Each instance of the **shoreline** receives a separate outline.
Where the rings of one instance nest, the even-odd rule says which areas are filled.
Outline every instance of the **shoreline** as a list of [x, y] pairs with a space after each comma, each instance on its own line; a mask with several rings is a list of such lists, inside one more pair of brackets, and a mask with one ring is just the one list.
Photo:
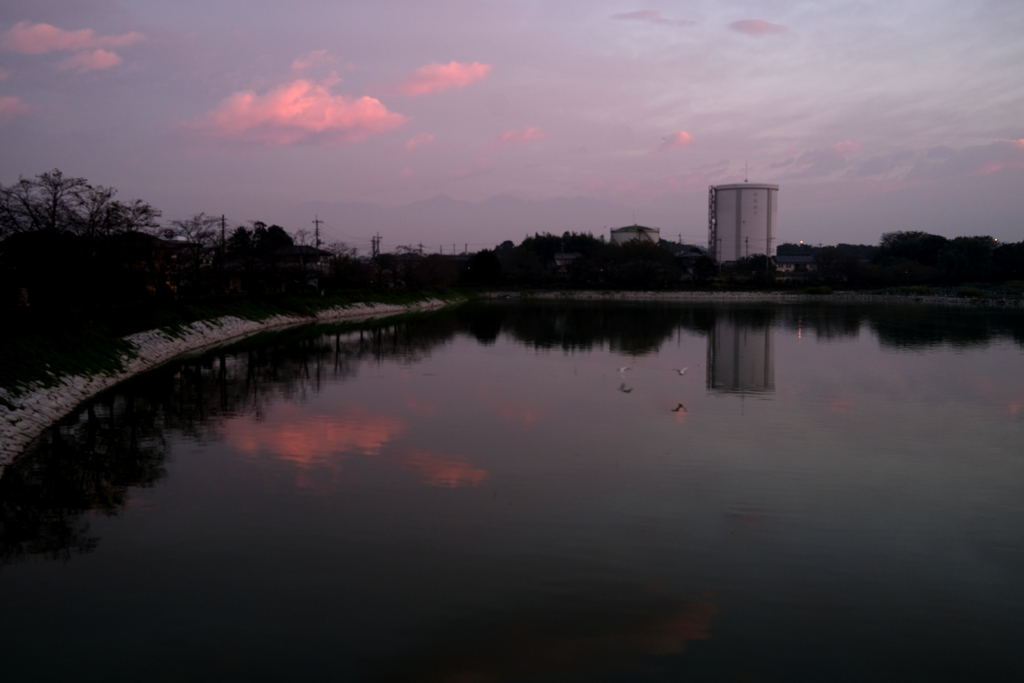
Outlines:
[[[123, 337], [135, 346], [135, 357], [125, 360], [123, 371], [113, 374], [73, 375], [60, 378], [54, 386], [32, 388], [16, 396], [0, 388], [0, 397], [15, 407], [0, 404], [0, 472], [46, 429], [67, 415], [83, 402], [127, 379], [185, 354], [198, 352], [264, 331], [319, 322], [347, 321], [358, 322], [405, 313], [433, 310], [447, 306], [451, 302], [429, 299], [418, 303], [405, 305], [362, 303], [327, 309], [313, 316], [275, 316], [259, 321], [229, 316], [191, 323], [175, 334], [159, 330], [144, 331]], [[481, 299], [613, 301], [655, 301], [701, 303], [860, 303], [926, 305], [968, 308], [1024, 309], [1024, 299], [959, 298], [927, 295], [869, 294], [838, 292], [831, 294], [800, 294], [780, 292], [624, 291], [554, 290], [529, 292], [503, 291], [480, 293]]]
[[894, 294], [873, 294], [837, 291], [831, 294], [814, 294], [779, 292], [733, 292], [687, 291], [549, 290], [524, 292], [515, 291], [499, 291], [482, 294], [480, 298], [497, 299], [546, 299], [617, 301], [666, 301], [730, 303], [773, 303], [777, 304], [814, 302], [861, 303], [895, 303], [1002, 309], [1024, 308], [1024, 299], [992, 299], [977, 297], [952, 297], [932, 295]]
[[135, 346], [135, 357], [124, 360], [124, 370], [112, 374], [72, 375], [59, 378], [53, 386], [31, 388], [15, 396], [1, 389], [0, 396], [14, 408], [0, 403], [0, 476], [9, 463], [46, 429], [67, 415], [83, 402], [129, 378], [157, 367], [179, 356], [208, 349], [265, 331], [320, 322], [350, 321], [360, 322], [393, 315], [439, 309], [452, 303], [435, 299], [429, 299], [418, 303], [405, 305], [362, 303], [326, 309], [313, 316], [275, 316], [259, 321], [229, 316], [191, 323], [174, 334], [157, 329], [140, 332], [123, 337]]

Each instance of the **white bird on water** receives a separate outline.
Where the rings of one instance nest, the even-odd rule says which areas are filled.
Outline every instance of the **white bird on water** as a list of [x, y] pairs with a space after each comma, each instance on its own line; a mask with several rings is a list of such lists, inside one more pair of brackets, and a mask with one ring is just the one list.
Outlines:
[[632, 368], [628, 366], [623, 366], [618, 369], [618, 372], [623, 373], [623, 372], [631, 370]]
[[685, 368], [679, 369], [674, 368], [678, 373], [681, 376], [685, 375], [685, 374], [688, 369], [688, 367], [683, 367]]

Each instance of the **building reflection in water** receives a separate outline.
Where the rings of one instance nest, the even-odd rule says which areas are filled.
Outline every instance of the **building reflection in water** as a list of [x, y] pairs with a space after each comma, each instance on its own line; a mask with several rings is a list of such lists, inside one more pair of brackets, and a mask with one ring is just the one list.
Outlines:
[[771, 320], [758, 320], [727, 314], [717, 316], [708, 334], [706, 386], [709, 390], [728, 393], [757, 394], [773, 393], [775, 388], [773, 330]]

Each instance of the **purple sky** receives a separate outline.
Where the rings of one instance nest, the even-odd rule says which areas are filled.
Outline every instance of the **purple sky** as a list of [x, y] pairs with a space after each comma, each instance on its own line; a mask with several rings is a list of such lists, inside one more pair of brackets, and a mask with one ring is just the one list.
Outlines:
[[[474, 203], [500, 194], [525, 200], [585, 197], [613, 203], [605, 221], [593, 216], [568, 228], [594, 231], [634, 221], [663, 228], [663, 235], [705, 242], [707, 185], [742, 181], [747, 162], [751, 181], [779, 183], [782, 241], [874, 243], [884, 231], [915, 229], [947, 235], [990, 234], [1004, 241], [1024, 240], [1024, 4], [1016, 0], [794, 3], [781, 1], [607, 2], [600, 0], [380, 0], [376, 2], [219, 0], [5, 0], [0, 9], [0, 184], [54, 168], [118, 189], [120, 199], [143, 198], [163, 210], [165, 221], [204, 211], [240, 224], [252, 219], [279, 222], [291, 230], [311, 227], [304, 203], [360, 202], [396, 207], [442, 195]], [[554, 225], [475, 214], [473, 224], [424, 215], [424, 227], [346, 222], [346, 210], [319, 205], [330, 236], [364, 246], [379, 228], [388, 243], [443, 242], [486, 246]]]

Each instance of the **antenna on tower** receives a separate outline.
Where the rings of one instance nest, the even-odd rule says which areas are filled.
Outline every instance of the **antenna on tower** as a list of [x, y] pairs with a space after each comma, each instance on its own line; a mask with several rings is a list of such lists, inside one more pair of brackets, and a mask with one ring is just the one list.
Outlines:
[[744, 181], [745, 183], [749, 182], [748, 177], [749, 162], [745, 162], [745, 170]]

